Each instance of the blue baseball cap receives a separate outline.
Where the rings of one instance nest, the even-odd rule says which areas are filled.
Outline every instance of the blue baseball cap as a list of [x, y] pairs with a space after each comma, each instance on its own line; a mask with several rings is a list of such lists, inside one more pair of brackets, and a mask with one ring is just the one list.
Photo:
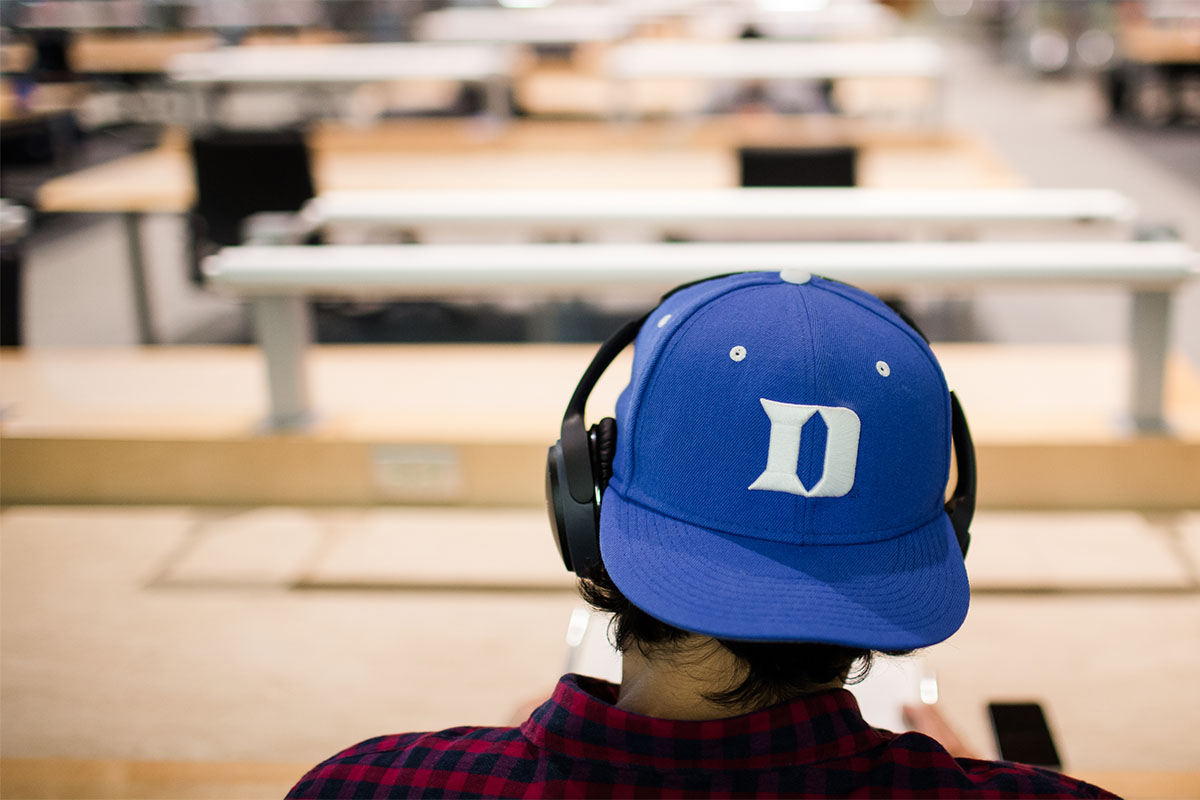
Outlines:
[[618, 433], [612, 478], [602, 498], [599, 535], [602, 558], [611, 579], [632, 603], [658, 619], [685, 630], [726, 639], [821, 642], [888, 651], [924, 647], [946, 639], [960, 627], [968, 609], [969, 589], [962, 553], [943, 503], [951, 460], [951, 408], [948, 387], [937, 360], [924, 340], [875, 296], [845, 284], [806, 274], [757, 272], [714, 279], [677, 291], [652, 312], [636, 338], [631, 379], [615, 407]]

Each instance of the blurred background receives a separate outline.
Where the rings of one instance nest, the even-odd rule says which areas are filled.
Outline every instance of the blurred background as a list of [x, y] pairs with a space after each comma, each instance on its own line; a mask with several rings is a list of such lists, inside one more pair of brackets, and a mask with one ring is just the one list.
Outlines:
[[[742, 269], [793, 268], [858, 282], [900, 304], [926, 331], [971, 420], [979, 455], [980, 503], [971, 555], [972, 613], [959, 635], [910, 659], [882, 691], [886, 708], [920, 695], [981, 755], [999, 756], [986, 704], [1035, 700], [1045, 711], [1066, 771], [1130, 797], [1200, 797], [1200, 685], [1200, 3], [1195, 0], [507, 0], [0, 0], [0, 794], [4, 797], [280, 797], [312, 764], [361, 739], [390, 732], [511, 723], [566, 670], [607, 671], [601, 619], [585, 637], [572, 582], [556, 555], [543, 511], [543, 463], [570, 393], [599, 341], [678, 282]], [[607, 415], [629, 369], [626, 353], [594, 392], [588, 416]]]

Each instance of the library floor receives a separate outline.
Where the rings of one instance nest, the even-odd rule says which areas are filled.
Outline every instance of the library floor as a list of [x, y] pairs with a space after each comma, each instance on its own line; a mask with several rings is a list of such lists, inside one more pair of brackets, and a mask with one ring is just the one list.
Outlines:
[[[3, 797], [277, 797], [310, 764], [359, 739], [387, 732], [509, 722], [518, 706], [546, 693], [564, 666], [566, 620], [578, 601], [555, 558], [541, 510], [48, 507], [0, 509], [0, 744]], [[1069, 771], [1132, 797], [1199, 796], [1200, 628], [1200, 514], [1200, 510], [1172, 515], [984, 512], [969, 563], [975, 587], [971, 616], [958, 636], [922, 655], [939, 678], [944, 712], [974, 750], [993, 754], [983, 706], [991, 699], [1043, 701]], [[1134, 137], [1106, 127], [1093, 86], [1077, 81], [1033, 83], [995, 67], [971, 49], [955, 48], [946, 104], [950, 123], [979, 133], [1034, 186], [1114, 188], [1133, 196], [1147, 220], [1176, 225], [1185, 239], [1200, 248], [1200, 179], [1145, 154]], [[60, 226], [55, 236], [35, 235], [27, 261], [28, 346], [124, 346], [136, 340], [119, 222], [98, 220]], [[1118, 293], [1045, 294], [1003, 292], [972, 298], [973, 328], [990, 341], [1122, 342], [1126, 336], [1126, 299]], [[159, 328], [171, 342], [222, 341], [245, 336], [241, 309], [226, 300], [196, 293], [184, 278], [178, 220], [152, 217], [146, 239]], [[1193, 285], [1176, 296], [1173, 342], [1200, 364], [1200, 286]]]

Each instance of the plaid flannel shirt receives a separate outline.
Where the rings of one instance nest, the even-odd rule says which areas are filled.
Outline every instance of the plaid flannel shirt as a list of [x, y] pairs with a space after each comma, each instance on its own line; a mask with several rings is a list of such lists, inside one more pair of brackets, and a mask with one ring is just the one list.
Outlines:
[[561, 798], [588, 797], [876, 797], [969, 798], [1115, 797], [1100, 788], [1047, 770], [1019, 764], [954, 758], [934, 740], [917, 733], [897, 734], [872, 728], [863, 720], [853, 694], [844, 690], [828, 691], [732, 718], [708, 721], [674, 721], [633, 714], [615, 707], [617, 686], [592, 678], [564, 675], [552, 696], [518, 728], [460, 727], [432, 733], [412, 733], [375, 737], [352, 747], [311, 769], [290, 792], [290, 798], [490, 797]]

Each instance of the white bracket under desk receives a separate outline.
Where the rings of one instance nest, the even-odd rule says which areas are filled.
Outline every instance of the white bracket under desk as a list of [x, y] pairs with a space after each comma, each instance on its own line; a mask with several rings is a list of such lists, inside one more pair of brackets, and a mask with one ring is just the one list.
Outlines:
[[300, 215], [309, 229], [416, 230], [418, 234], [446, 232], [494, 236], [498, 232], [532, 239], [543, 234], [582, 236], [589, 241], [604, 241], [607, 233], [625, 236], [631, 231], [647, 232], [654, 239], [669, 234], [710, 241], [725, 238], [853, 240], [857, 239], [937, 240], [974, 239], [1131, 239], [1137, 208], [1129, 197], [1109, 189], [969, 189], [757, 188], [687, 189], [364, 190], [324, 192], [307, 202]]
[[1182, 242], [1000, 242], [886, 243], [701, 243], [478, 245], [402, 245], [248, 246], [227, 248], [204, 262], [211, 284], [247, 297], [254, 307], [257, 335], [266, 358], [271, 401], [270, 425], [279, 428], [303, 427], [311, 413], [304, 356], [311, 332], [307, 295], [368, 295], [428, 298], [503, 296], [578, 297], [642, 289], [649, 300], [675, 285], [721, 273], [744, 270], [797, 270], [837, 278], [876, 291], [902, 291], [913, 288], [956, 289], [990, 286], [1122, 285], [1132, 293], [1130, 423], [1138, 432], [1164, 431], [1163, 392], [1172, 293], [1184, 282], [1200, 275], [1197, 254]]

